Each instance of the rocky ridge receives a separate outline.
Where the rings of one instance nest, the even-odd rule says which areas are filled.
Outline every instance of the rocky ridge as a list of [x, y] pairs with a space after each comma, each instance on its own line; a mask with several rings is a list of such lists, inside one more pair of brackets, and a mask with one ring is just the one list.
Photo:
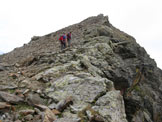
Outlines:
[[[111, 25], [107, 16], [99, 15], [97, 16], [91, 17], [79, 23], [41, 37], [39, 36], [34, 36], [28, 44], [26, 44], [22, 47], [18, 48], [7, 54], [0, 56], [0, 120], [8, 122], [12, 121], [19, 122], [68, 122], [151, 122], [161, 122], [162, 99], [161, 95], [162, 91], [162, 72], [156, 65], [155, 61], [151, 59], [145, 50], [138, 44], [134, 38]], [[70, 30], [72, 33], [72, 47], [60, 51], [58, 37], [60, 34], [69, 32]]]

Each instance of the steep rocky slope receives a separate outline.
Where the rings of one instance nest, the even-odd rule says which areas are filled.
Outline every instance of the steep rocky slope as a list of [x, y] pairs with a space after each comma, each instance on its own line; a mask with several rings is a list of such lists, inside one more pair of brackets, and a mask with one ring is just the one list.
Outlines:
[[[7, 121], [15, 121], [19, 122], [23, 121], [36, 122], [88, 122], [162, 122], [162, 95], [162, 71], [158, 69], [154, 60], [150, 58], [144, 49], [137, 44], [134, 38], [112, 26], [109, 22], [107, 16], [99, 15], [95, 17], [91, 17], [77, 24], [65, 28], [56, 32], [40, 37], [33, 37], [31, 41], [23, 46], [24, 47], [17, 48], [11, 52], [0, 57], [0, 119]], [[69, 32], [70, 30], [72, 33], [72, 47], [60, 51], [58, 39], [60, 34]]]

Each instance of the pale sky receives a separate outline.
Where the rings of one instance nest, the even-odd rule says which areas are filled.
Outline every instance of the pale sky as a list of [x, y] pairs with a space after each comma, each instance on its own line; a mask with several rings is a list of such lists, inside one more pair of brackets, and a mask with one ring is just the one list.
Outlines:
[[152, 59], [153, 58], [157, 63], [158, 67], [162, 68], [162, 60], [161, 56], [162, 52], [162, 33], [161, 35], [162, 29], [162, 0], [0, 0], [0, 51], [8, 52], [14, 49], [14, 48], [22, 46], [24, 43], [28, 43], [32, 36], [42, 36], [49, 33], [54, 32], [60, 29], [65, 27], [79, 22], [91, 16], [95, 16], [101, 13], [109, 16], [109, 20], [114, 26], [136, 38], [137, 42], [143, 47], [144, 47]]

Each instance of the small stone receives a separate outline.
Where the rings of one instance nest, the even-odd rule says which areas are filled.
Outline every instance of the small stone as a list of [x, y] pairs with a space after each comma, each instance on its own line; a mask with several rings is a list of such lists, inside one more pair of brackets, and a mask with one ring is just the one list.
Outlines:
[[24, 98], [24, 96], [25, 95], [21, 94], [16, 95], [22, 98]]
[[[17, 120], [14, 122], [23, 122], [21, 120]], [[0, 122], [1, 122], [1, 121], [0, 120]]]
[[27, 99], [28, 104], [32, 105], [39, 104], [44, 104], [44, 102], [42, 98], [37, 94], [28, 94]]
[[18, 63], [13, 64], [17, 67], [20, 67], [20, 64]]
[[30, 85], [30, 81], [27, 79], [24, 80], [20, 83], [20, 87], [28, 87]]
[[54, 102], [52, 105], [51, 103], [48, 107], [51, 109], [52, 109], [56, 108], [56, 104]]
[[47, 106], [39, 104], [35, 104], [35, 106], [44, 111], [44, 110], [49, 109]]
[[69, 105], [73, 104], [73, 100], [71, 95], [70, 97], [68, 97], [64, 100], [62, 100], [57, 104], [56, 109], [62, 112], [65, 108], [66, 109]]
[[41, 115], [35, 115], [33, 119], [33, 122], [42, 122], [42, 118]]
[[13, 89], [17, 88], [17, 86], [15, 85], [0, 85], [0, 91], [3, 90], [10, 89], [8, 90]]
[[81, 122], [81, 120], [79, 119], [67, 118], [60, 118], [58, 119], [54, 122]]
[[27, 110], [23, 110], [19, 111], [20, 114], [25, 116], [31, 114], [33, 114], [35, 111], [31, 109], [25, 109]]
[[3, 71], [7, 69], [3, 66], [0, 66], [0, 71]]
[[20, 115], [17, 111], [14, 115], [14, 120], [17, 120], [18, 122]]
[[94, 116], [90, 118], [90, 122], [105, 122], [103, 117], [101, 115], [95, 114]]
[[24, 119], [28, 121], [31, 121], [33, 119], [33, 115], [30, 114], [24, 117]]
[[34, 108], [35, 112], [38, 114], [42, 113], [41, 112], [38, 108]]
[[26, 89], [23, 93], [23, 94], [27, 94], [30, 90], [31, 89]]
[[56, 115], [60, 115], [61, 114], [58, 110], [54, 109], [51, 111]]
[[11, 107], [11, 105], [6, 103], [7, 102], [0, 102], [0, 109], [2, 109], [7, 108], [7, 109]]
[[43, 92], [40, 90], [35, 91], [40, 94], [41, 93]]
[[24, 101], [22, 98], [12, 94], [8, 94], [10, 93], [0, 91], [0, 98], [4, 100], [5, 102], [17, 104]]
[[56, 120], [56, 117], [54, 113], [53, 113], [49, 108], [45, 110], [43, 122], [52, 122]]

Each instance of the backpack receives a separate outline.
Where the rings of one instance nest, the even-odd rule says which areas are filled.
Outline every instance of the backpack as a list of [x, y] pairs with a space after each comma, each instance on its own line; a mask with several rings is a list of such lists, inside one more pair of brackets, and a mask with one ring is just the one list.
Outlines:
[[63, 41], [67, 40], [66, 39], [66, 35], [63, 35]]
[[63, 36], [60, 36], [59, 40], [62, 44], [63, 40]]

